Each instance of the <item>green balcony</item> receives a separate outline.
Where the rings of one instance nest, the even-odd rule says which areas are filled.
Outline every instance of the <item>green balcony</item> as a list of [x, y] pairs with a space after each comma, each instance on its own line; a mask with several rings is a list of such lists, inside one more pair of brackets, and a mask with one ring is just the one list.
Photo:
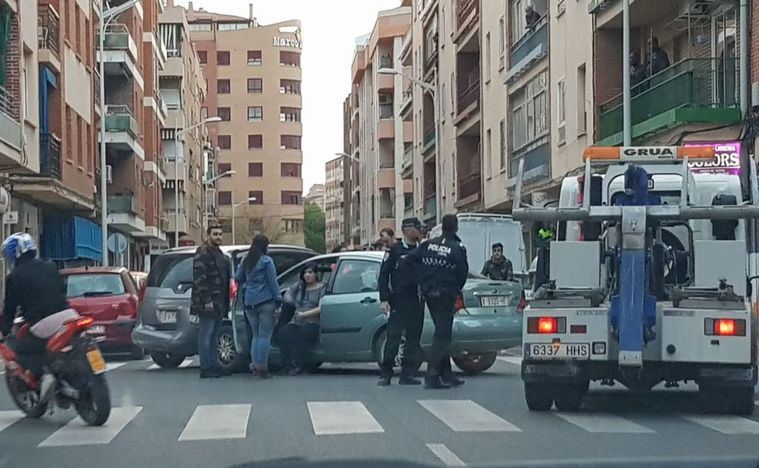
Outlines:
[[[631, 104], [632, 138], [635, 139], [656, 134], [682, 125], [699, 123], [721, 125], [737, 124], [742, 120], [739, 108], [737, 62], [733, 59], [687, 59], [673, 65], [667, 69], [633, 86]], [[623, 119], [622, 94], [599, 106], [599, 137], [598, 145], [607, 146], [621, 145], [623, 141]]]
[[107, 200], [107, 208], [109, 213], [120, 213], [139, 214], [139, 205], [135, 196], [109, 196]]
[[137, 122], [128, 107], [124, 106], [108, 106], [106, 114], [105, 123], [107, 132], [126, 132], [134, 138], [139, 134]]

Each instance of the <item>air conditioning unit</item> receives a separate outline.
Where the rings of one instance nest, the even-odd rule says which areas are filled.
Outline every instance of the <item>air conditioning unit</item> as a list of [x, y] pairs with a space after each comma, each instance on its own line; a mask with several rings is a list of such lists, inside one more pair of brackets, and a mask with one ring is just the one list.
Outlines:
[[113, 182], [112, 166], [111, 165], [107, 165], [105, 166], [106, 172], [106, 181], [108, 184], [112, 184]]

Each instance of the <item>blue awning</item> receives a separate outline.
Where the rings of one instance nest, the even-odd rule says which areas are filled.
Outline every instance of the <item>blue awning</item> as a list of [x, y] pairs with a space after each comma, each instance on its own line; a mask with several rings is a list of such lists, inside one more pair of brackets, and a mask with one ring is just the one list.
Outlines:
[[44, 215], [41, 249], [42, 256], [51, 260], [62, 261], [80, 259], [88, 259], [98, 262], [102, 262], [102, 251], [100, 243], [101, 237], [101, 227], [89, 220], [83, 218], [49, 215]]
[[57, 88], [57, 81], [55, 76], [46, 66], [41, 66], [39, 70], [39, 97], [40, 119], [40, 133], [44, 134], [49, 133], [49, 124], [50, 90], [52, 88]]

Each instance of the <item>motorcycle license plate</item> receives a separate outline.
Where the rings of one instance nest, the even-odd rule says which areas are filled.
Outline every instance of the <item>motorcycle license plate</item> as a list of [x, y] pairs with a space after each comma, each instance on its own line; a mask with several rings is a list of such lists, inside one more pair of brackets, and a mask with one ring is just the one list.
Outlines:
[[106, 368], [106, 364], [102, 354], [99, 349], [92, 349], [87, 352], [86, 355], [93, 373], [98, 374], [105, 372]]

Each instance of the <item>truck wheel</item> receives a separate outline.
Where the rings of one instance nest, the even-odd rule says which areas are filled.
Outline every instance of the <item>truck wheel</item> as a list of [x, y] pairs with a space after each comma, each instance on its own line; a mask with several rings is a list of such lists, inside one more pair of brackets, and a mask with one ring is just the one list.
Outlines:
[[528, 408], [532, 411], [546, 411], [550, 410], [553, 404], [553, 397], [550, 385], [545, 384], [525, 383], [524, 386], [525, 398]]
[[567, 385], [562, 385], [557, 387], [554, 393], [554, 397], [557, 409], [561, 411], [573, 412], [578, 410], [580, 408], [585, 388], [585, 384], [571, 384]]
[[737, 387], [739, 388], [734, 388], [727, 391], [727, 395], [730, 413], [743, 416], [754, 414], [753, 413], [755, 405], [754, 400], [754, 391], [753, 387]]

